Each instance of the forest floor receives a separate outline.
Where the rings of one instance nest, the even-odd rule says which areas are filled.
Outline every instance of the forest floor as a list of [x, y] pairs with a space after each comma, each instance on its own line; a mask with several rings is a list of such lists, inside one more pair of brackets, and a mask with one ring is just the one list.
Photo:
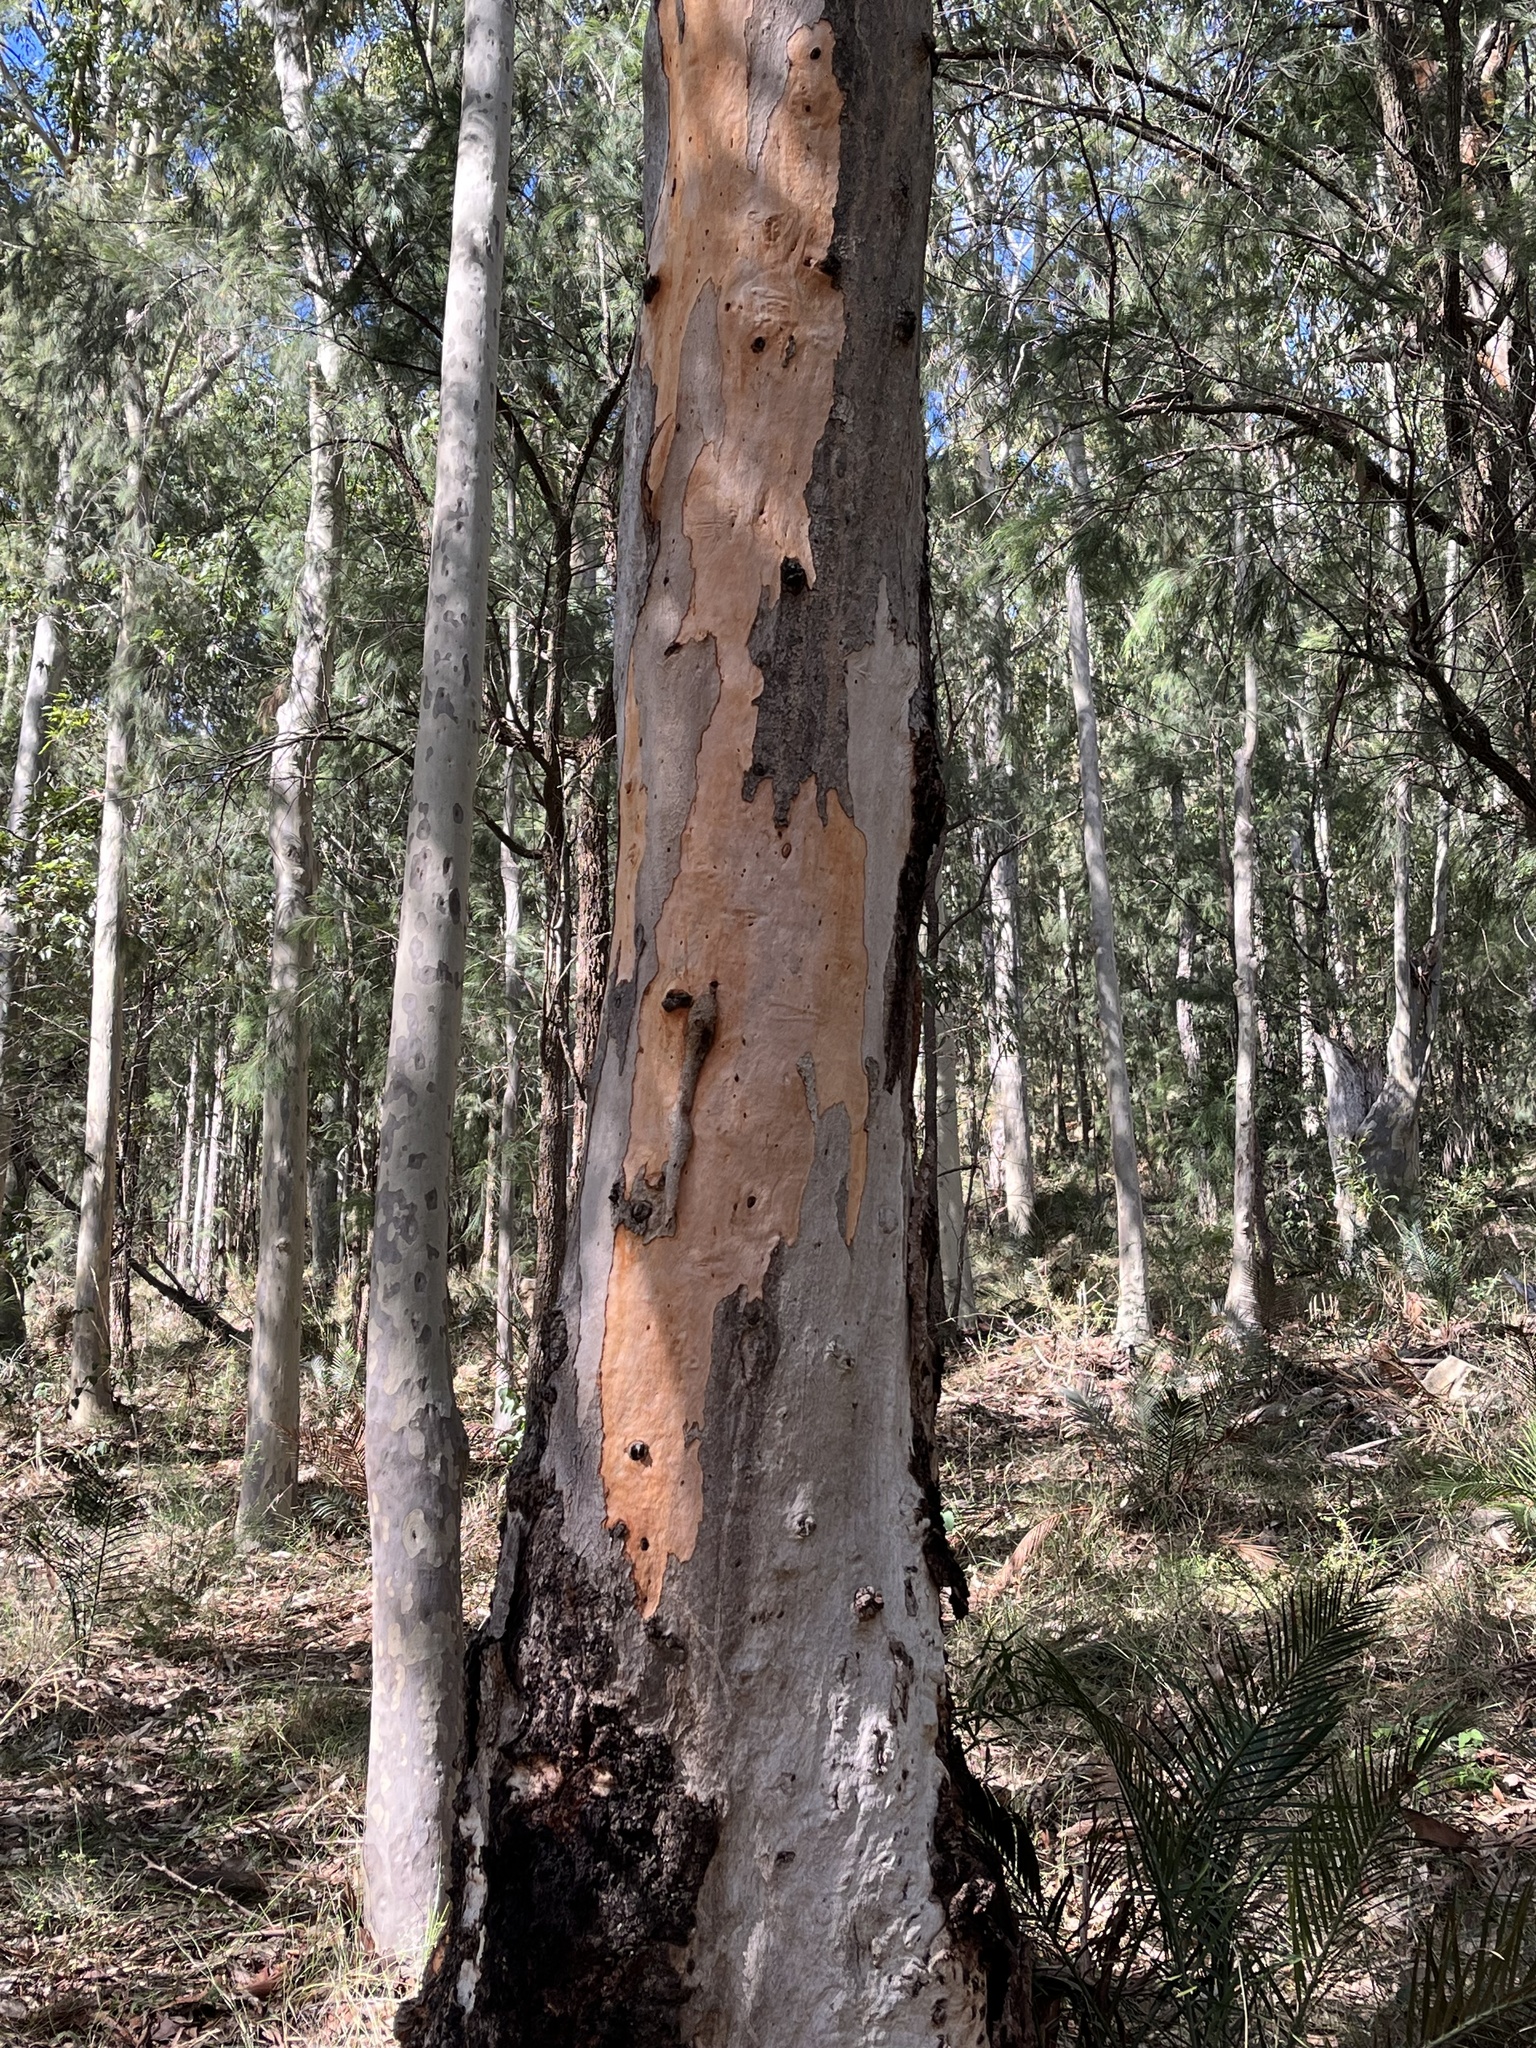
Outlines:
[[[1384, 1258], [1363, 1281], [1298, 1283], [1287, 1291], [1275, 1344], [1239, 1368], [1212, 1337], [1223, 1241], [1153, 1224], [1157, 1269], [1183, 1275], [1177, 1310], [1147, 1370], [1186, 1390], [1178, 1428], [1161, 1430], [1105, 1333], [1114, 1268], [1097, 1211], [1032, 1258], [977, 1240], [982, 1322], [949, 1363], [943, 1418], [947, 1521], [975, 1593], [971, 1617], [953, 1630], [957, 1704], [981, 1771], [1025, 1808], [1044, 1846], [1067, 1856], [1095, 1759], [1068, 1717], [1037, 1716], [1024, 1731], [993, 1710], [1012, 1655], [1030, 1637], [1114, 1645], [1121, 1670], [1195, 1670], [1214, 1642], [1307, 1573], [1351, 1568], [1388, 1589], [1369, 1675], [1375, 1716], [1461, 1708], [1463, 1728], [1423, 1805], [1424, 1855], [1536, 1857], [1536, 1317], [1501, 1271], [1536, 1280], [1536, 1185], [1486, 1204], [1420, 1289]], [[42, 1300], [32, 1358], [0, 1370], [0, 2040], [105, 2045], [386, 2043], [400, 1984], [370, 1958], [359, 1934], [355, 1870], [367, 1741], [369, 1595], [359, 1413], [347, 1373], [315, 1363], [306, 1386], [304, 1514], [283, 1551], [243, 1554], [233, 1544], [244, 1369], [237, 1351], [187, 1339], [171, 1311], [142, 1302], [134, 1438], [93, 1457], [67, 1438], [59, 1420], [63, 1325]], [[474, 1454], [465, 1521], [469, 1613], [480, 1612], [494, 1562], [502, 1466], [490, 1424], [484, 1300], [467, 1291], [460, 1386]]]

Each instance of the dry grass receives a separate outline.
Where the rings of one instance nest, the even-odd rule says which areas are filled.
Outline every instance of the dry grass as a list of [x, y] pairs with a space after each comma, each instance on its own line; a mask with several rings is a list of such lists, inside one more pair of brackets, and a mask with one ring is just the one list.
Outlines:
[[[366, 1523], [356, 1403], [350, 1391], [306, 1386], [306, 1515], [280, 1551], [236, 1552], [232, 1535], [242, 1428], [239, 1359], [184, 1339], [184, 1328], [144, 1302], [135, 1437], [112, 1445], [103, 1468], [125, 1511], [108, 1544], [87, 1647], [75, 1638], [60, 1570], [74, 1547], [100, 1540], [68, 1514], [69, 1462], [81, 1452], [57, 1424], [61, 1354], [46, 1351], [9, 1384], [0, 1429], [0, 1978], [0, 2039], [103, 2045], [386, 2043], [403, 1982], [368, 1953], [357, 1912], [357, 1854], [367, 1747], [369, 1630]], [[483, 1358], [471, 1340], [460, 1382], [475, 1455], [466, 1516], [467, 1598], [480, 1612], [494, 1562], [499, 1493]]]

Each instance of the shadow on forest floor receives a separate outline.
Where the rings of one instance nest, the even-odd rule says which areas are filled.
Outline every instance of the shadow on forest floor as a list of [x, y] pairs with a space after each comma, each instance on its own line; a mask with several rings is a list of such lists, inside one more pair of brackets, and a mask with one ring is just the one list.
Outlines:
[[[1222, 1243], [1154, 1223], [1154, 1269], [1182, 1283], [1149, 1369], [1190, 1388], [1190, 1417], [1171, 1445], [1136, 1418], [1137, 1385], [1105, 1335], [1114, 1260], [1106, 1232], [1089, 1221], [1032, 1257], [977, 1237], [983, 1325], [950, 1359], [942, 1420], [947, 1524], [976, 1594], [971, 1617], [951, 1630], [957, 1710], [986, 1779], [1013, 1798], [1058, 1873], [1080, 1852], [1082, 1788], [1104, 1775], [1078, 1725], [1047, 1712], [1022, 1737], [987, 1714], [1000, 1659], [1038, 1638], [1107, 1650], [1102, 1681], [1134, 1695], [1140, 1669], [1201, 1671], [1219, 1641], [1290, 1586], [1337, 1566], [1374, 1576], [1388, 1594], [1364, 1711], [1377, 1719], [1461, 1709], [1466, 1729], [1426, 1800], [1458, 1856], [1521, 1860], [1536, 1845], [1536, 1318], [1494, 1270], [1447, 1304], [1428, 1299], [1383, 1261], [1367, 1284], [1293, 1283], [1273, 1348], [1237, 1369], [1210, 1338]], [[61, 1335], [0, 1378], [0, 2038], [90, 2045], [386, 2043], [399, 1986], [367, 1954], [357, 1923], [356, 1855], [367, 1739], [369, 1608], [358, 1402], [348, 1375], [332, 1367], [306, 1382], [305, 1513], [284, 1551], [238, 1554], [233, 1544], [244, 1364], [233, 1350], [204, 1346], [146, 1300], [136, 1440], [91, 1457], [60, 1427]], [[499, 1496], [483, 1324], [467, 1313], [460, 1383], [475, 1455], [466, 1519], [466, 1600], [479, 1612], [494, 1563]], [[1505, 1264], [1531, 1263], [1528, 1221], [1502, 1217]]]

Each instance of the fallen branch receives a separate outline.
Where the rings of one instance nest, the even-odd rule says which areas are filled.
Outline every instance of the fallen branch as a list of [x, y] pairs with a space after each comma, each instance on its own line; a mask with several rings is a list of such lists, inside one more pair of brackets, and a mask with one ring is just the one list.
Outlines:
[[[230, 1342], [249, 1344], [250, 1333], [233, 1327], [212, 1305], [185, 1289], [171, 1276], [159, 1274], [129, 1253], [128, 1262], [131, 1271], [205, 1330]], [[76, 1216], [80, 1214], [79, 1205], [32, 1155], [26, 1161], [27, 1175], [68, 1212]]]

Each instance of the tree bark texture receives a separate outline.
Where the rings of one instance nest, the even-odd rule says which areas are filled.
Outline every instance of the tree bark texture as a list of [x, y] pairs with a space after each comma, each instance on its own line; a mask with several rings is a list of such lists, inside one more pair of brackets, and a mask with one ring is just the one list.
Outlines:
[[[495, 1411], [498, 1427], [508, 1427], [513, 1408], [514, 1296], [516, 1288], [514, 1142], [516, 1135], [520, 1077], [517, 1023], [521, 997], [521, 978], [518, 956], [521, 922], [521, 876], [518, 860], [504, 839], [500, 849], [500, 874], [503, 896], [503, 1062], [497, 1155], [495, 1317]], [[509, 752], [504, 771], [503, 830], [510, 836], [516, 825], [515, 757]], [[516, 687], [515, 623], [509, 632], [514, 692]]]
[[[8, 839], [0, 858], [0, 1191], [0, 1201], [9, 1199], [12, 1183], [12, 1110], [9, 1074], [10, 1019], [18, 961], [17, 888], [30, 866], [35, 835], [35, 805], [46, 772], [48, 711], [62, 675], [67, 649], [66, 624], [62, 610], [70, 578], [73, 513], [73, 451], [67, 442], [60, 448], [53, 522], [43, 568], [43, 586], [23, 692], [7, 822]], [[23, 1284], [8, 1262], [6, 1244], [0, 1242], [0, 1350], [9, 1350], [26, 1341]]]
[[388, 1054], [382, 1099], [368, 1331], [366, 1449], [373, 1570], [373, 1693], [363, 1860], [366, 1920], [381, 1951], [420, 1958], [446, 1873], [449, 1812], [461, 1755], [463, 1658], [459, 1500], [467, 1447], [454, 1396], [446, 1273], [450, 1248], [451, 1137], [460, 1055], [473, 805], [483, 690], [496, 410], [495, 398], [511, 107], [512, 11], [506, 0], [470, 0], [466, 9], [462, 106], [443, 332], [439, 434], [422, 681]]
[[1263, 1180], [1258, 1119], [1258, 1020], [1255, 909], [1257, 851], [1254, 814], [1254, 768], [1258, 737], [1259, 669], [1254, 653], [1244, 650], [1244, 722], [1242, 743], [1234, 755], [1233, 940], [1237, 1046], [1234, 1105], [1234, 1177], [1232, 1253], [1224, 1309], [1228, 1331], [1246, 1343], [1261, 1336], [1268, 1323], [1273, 1291], [1263, 1204]]
[[913, 0], [830, 0], [823, 15], [771, 0], [668, 0], [652, 13], [647, 61], [647, 283], [629, 414], [618, 593], [619, 838], [613, 960], [572, 1243], [533, 1388], [490, 1617], [471, 1656], [472, 1727], [448, 1930], [405, 2034], [434, 2042], [856, 2048], [1018, 2039], [1011, 1924], [1002, 1887], [978, 1875], [957, 1816], [936, 1576], [944, 1556], [931, 1443], [936, 1377], [911, 1154], [919, 918], [941, 811], [926, 638], [918, 334], [931, 153], [928, 12]]
[[[310, 495], [301, 569], [294, 597], [294, 643], [288, 688], [278, 711], [269, 778], [269, 834], [274, 880], [262, 1117], [257, 1273], [248, 1374], [246, 1441], [236, 1530], [250, 1538], [290, 1511], [297, 1479], [301, 1345], [306, 1239], [310, 1033], [306, 1004], [313, 963], [312, 925], [315, 872], [313, 805], [315, 733], [325, 719], [343, 512], [343, 468], [336, 393], [342, 364], [310, 222], [301, 216], [300, 241], [318, 337], [308, 373]], [[274, 66], [287, 133], [302, 163], [312, 155], [310, 112], [312, 65], [301, 15], [280, 3], [274, 17]]]
[[[1144, 1222], [1116, 956], [1112, 897], [1107, 860], [1096, 707], [1085, 591], [1079, 565], [1073, 559], [1066, 570], [1070, 676], [1076, 718], [1083, 805], [1083, 838], [1095, 956], [1096, 990], [1116, 1202], [1119, 1261], [1119, 1299], [1115, 1336], [1129, 1350], [1150, 1342]], [[1067, 458], [1080, 519], [1091, 513], [1091, 493], [1081, 431], [1073, 427], [1065, 434]]]
[[144, 626], [143, 572], [150, 550], [150, 512], [146, 470], [147, 408], [141, 368], [131, 354], [124, 368], [125, 471], [118, 632], [107, 692], [102, 812], [94, 915], [87, 1085], [68, 1413], [73, 1427], [88, 1431], [116, 1412], [111, 1380], [110, 1274], [116, 1199], [117, 1133], [121, 1072], [124, 945], [130, 826], [129, 780], [132, 724], [140, 691]]

